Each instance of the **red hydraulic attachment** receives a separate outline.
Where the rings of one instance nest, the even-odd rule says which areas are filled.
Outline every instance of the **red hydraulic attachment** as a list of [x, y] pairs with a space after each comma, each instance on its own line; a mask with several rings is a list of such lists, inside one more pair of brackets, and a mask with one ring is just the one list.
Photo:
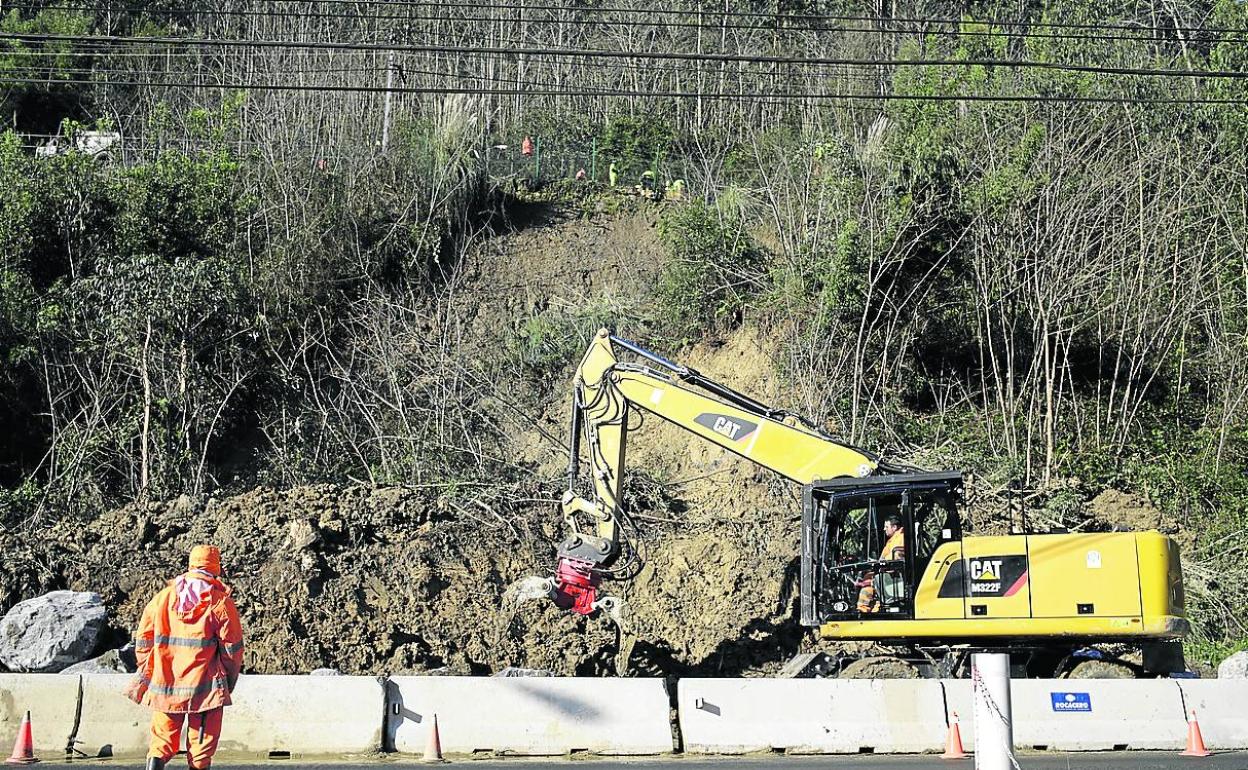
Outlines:
[[569, 609], [581, 615], [588, 615], [593, 612], [597, 588], [601, 581], [601, 576], [596, 573], [591, 562], [561, 556], [557, 563], [554, 602], [561, 609]]

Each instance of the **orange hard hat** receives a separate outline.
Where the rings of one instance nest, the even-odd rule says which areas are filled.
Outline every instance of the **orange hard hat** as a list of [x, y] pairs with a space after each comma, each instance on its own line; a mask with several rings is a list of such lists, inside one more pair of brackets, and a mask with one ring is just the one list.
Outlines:
[[201, 569], [210, 573], [215, 576], [220, 575], [221, 569], [220, 552], [217, 546], [209, 545], [197, 545], [192, 548], [189, 558], [189, 569]]

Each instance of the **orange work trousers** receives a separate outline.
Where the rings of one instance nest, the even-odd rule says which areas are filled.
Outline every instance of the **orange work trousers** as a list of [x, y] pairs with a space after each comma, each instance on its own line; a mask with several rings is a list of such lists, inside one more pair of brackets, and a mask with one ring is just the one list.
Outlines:
[[153, 712], [151, 723], [151, 738], [148, 756], [155, 757], [167, 762], [180, 751], [180, 737], [184, 720], [188, 722], [187, 731], [187, 753], [189, 766], [196, 770], [204, 770], [210, 766], [218, 745], [222, 723], [223, 708], [219, 707], [205, 712], [177, 713]]

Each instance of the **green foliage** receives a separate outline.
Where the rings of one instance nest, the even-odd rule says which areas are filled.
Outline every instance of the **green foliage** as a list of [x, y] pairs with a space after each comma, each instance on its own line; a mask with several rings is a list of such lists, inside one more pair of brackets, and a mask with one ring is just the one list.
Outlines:
[[[0, 78], [16, 78], [18, 82], [6, 85], [0, 93], [0, 112], [6, 120], [13, 119], [19, 128], [50, 133], [64, 116], [82, 116], [91, 100], [85, 88], [71, 81], [80, 80], [84, 69], [89, 69], [96, 60], [96, 54], [69, 41], [29, 42], [9, 39], [0, 41]], [[0, 14], [0, 33], [80, 36], [92, 32], [94, 16], [81, 11], [47, 7], [30, 14], [13, 10]], [[38, 77], [30, 77], [31, 72], [39, 73]]]
[[1184, 657], [1189, 666], [1199, 664], [1215, 669], [1220, 662], [1237, 652], [1248, 650], [1248, 637], [1228, 640], [1218, 640], [1193, 636], [1184, 640]]
[[42, 487], [32, 478], [26, 477], [13, 487], [0, 486], [0, 523], [21, 521], [32, 517], [36, 512], [42, 493]]
[[670, 253], [670, 259], [661, 277], [656, 295], [658, 321], [665, 334], [682, 345], [703, 333], [718, 328], [728, 328], [739, 322], [747, 301], [761, 283], [762, 255], [749, 236], [739, 205], [739, 193], [730, 192], [720, 197], [715, 206], [696, 201], [673, 209], [660, 220], [659, 227], [660, 237]]
[[990, 169], [979, 178], [972, 181], [967, 185], [964, 204], [968, 211], [983, 215], [1001, 217], [1007, 212], [1027, 203], [1049, 180], [1043, 168], [1037, 168], [1037, 156], [1044, 148], [1045, 126], [1037, 122], [1026, 126], [1018, 143], [1007, 148], [1008, 156], [1006, 162], [995, 168]]
[[563, 304], [552, 305], [533, 311], [520, 321], [517, 329], [508, 346], [508, 356], [512, 364], [529, 377], [547, 380], [568, 366], [575, 363], [599, 329], [608, 328], [615, 331], [644, 322], [638, 307], [610, 296], [602, 296], [571, 306]]
[[193, 255], [203, 257], [216, 254], [228, 256], [238, 233], [238, 218], [244, 201], [236, 183], [239, 165], [228, 150], [194, 152], [163, 152], [154, 162], [127, 170], [118, 182], [120, 199], [117, 223], [117, 251], [123, 254]]
[[816, 255], [814, 274], [818, 282], [817, 316], [815, 326], [820, 334], [830, 333], [837, 321], [847, 321], [862, 310], [864, 272], [862, 268], [864, 257], [859, 220], [849, 219], [843, 223], [826, 254]]
[[[239, 219], [251, 205], [238, 184], [239, 163], [227, 151], [208, 147], [195, 153], [163, 152], [151, 162], [122, 169], [73, 149], [75, 135], [87, 127], [67, 120], [60, 127], [70, 149], [46, 159], [26, 154], [11, 133], [0, 139], [0, 266], [0, 352], [4, 367], [0, 387], [4, 403], [0, 416], [16, 439], [0, 453], [0, 469], [35, 484], [28, 471], [16, 471], [44, 449], [48, 420], [57, 426], [53, 462], [77, 463], [42, 491], [39, 503], [69, 508], [100, 503], [137, 480], [126, 468], [142, 442], [151, 456], [145, 473], [148, 493], [174, 493], [198, 475], [215, 436], [234, 432], [240, 424], [234, 398], [245, 392], [259, 352], [242, 343], [256, 313], [234, 252]], [[189, 116], [210, 141], [221, 113]], [[40, 404], [41, 395], [56, 392], [54, 402]]]
[[666, 119], [656, 116], [621, 116], [612, 120], [603, 131], [598, 143], [599, 156], [605, 164], [615, 162], [617, 169], [625, 183], [635, 184], [641, 173], [648, 170], [656, 172], [666, 156], [672, 151], [676, 139], [674, 130]]
[[[88, 62], [91, 56], [76, 52], [71, 42], [55, 41], [32, 43], [19, 40], [0, 40], [0, 73], [13, 75], [26, 72], [31, 67], [47, 68], [50, 72], [49, 80], [54, 81], [74, 78], [69, 70]], [[0, 17], [0, 32], [17, 35], [26, 34], [77, 36], [88, 34], [92, 27], [93, 17], [79, 11], [50, 7], [39, 10], [32, 16], [25, 16], [17, 10], [11, 10]]]

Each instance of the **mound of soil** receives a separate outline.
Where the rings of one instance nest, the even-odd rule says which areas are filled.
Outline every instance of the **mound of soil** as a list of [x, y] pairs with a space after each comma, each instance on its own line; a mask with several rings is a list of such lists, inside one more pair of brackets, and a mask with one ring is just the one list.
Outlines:
[[1177, 528], [1174, 522], [1168, 519], [1163, 512], [1142, 496], [1108, 488], [1089, 501], [1088, 510], [1094, 518], [1119, 531], [1143, 531], [1151, 529], [1159, 529], [1166, 532], [1174, 532]]
[[0, 532], [0, 609], [55, 588], [98, 591], [105, 599], [119, 644], [137, 622], [147, 598], [181, 570], [191, 545], [206, 541], [222, 547], [227, 582], [237, 598], [248, 639], [247, 670], [254, 673], [304, 673], [323, 666], [354, 674], [443, 671], [464, 674], [489, 674], [510, 666], [548, 670], [563, 675], [742, 673], [778, 668], [797, 648], [800, 637], [794, 620], [797, 531], [778, 539], [773, 527], [721, 524], [691, 532], [650, 530], [642, 534], [648, 559], [636, 581], [626, 586], [625, 622], [638, 638], [625, 663], [617, 661], [622, 636], [609, 617], [584, 618], [560, 611], [546, 600], [516, 604], [505, 599], [508, 586], [528, 575], [549, 573], [554, 561], [555, 507], [535, 506], [505, 511], [407, 488], [340, 487], [325, 485], [278, 491], [259, 489], [231, 498], [136, 504], [102, 515], [87, 525], [62, 523], [39, 535]]

